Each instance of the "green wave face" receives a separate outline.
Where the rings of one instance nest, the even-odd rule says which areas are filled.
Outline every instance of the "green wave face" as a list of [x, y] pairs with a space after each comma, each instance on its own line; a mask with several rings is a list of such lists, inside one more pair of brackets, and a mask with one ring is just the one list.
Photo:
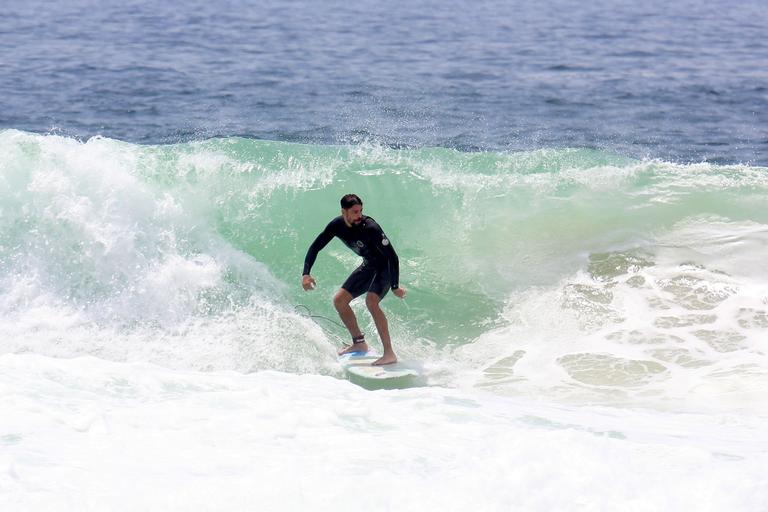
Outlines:
[[[220, 250], [239, 250], [243, 261], [258, 261], [283, 285], [286, 296], [326, 310], [325, 300], [358, 261], [337, 242], [325, 249], [313, 271], [322, 283], [321, 293], [307, 295], [297, 292], [305, 249], [331, 218], [339, 214], [339, 197], [351, 191], [365, 199], [365, 213], [379, 220], [401, 257], [403, 284], [411, 289], [408, 310], [417, 332], [437, 339], [466, 340], [498, 312], [511, 292], [525, 286], [552, 284], [582, 266], [588, 254], [635, 243], [692, 215], [712, 214], [734, 220], [764, 220], [768, 213], [760, 204], [766, 193], [766, 169], [702, 165], [680, 166], [659, 162], [639, 162], [591, 150], [544, 150], [526, 153], [464, 153], [436, 148], [397, 150], [373, 146], [345, 147], [311, 146], [233, 138], [166, 146], [140, 146], [97, 138], [83, 144], [72, 140], [5, 131], [0, 139], [4, 154], [2, 212], [5, 273], [11, 265], [56, 271], [67, 294], [87, 300], [118, 290], [138, 272], [118, 264], [125, 258], [144, 264], [177, 256], [203, 255]], [[244, 292], [239, 299], [228, 296], [225, 301], [242, 300], [250, 286], [272, 288], [243, 274], [248, 269], [234, 266], [229, 277], [231, 288]]]

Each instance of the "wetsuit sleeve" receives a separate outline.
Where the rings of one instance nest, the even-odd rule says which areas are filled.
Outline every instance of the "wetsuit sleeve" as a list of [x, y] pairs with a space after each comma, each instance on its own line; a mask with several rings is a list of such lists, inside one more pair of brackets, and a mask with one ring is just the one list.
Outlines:
[[305, 257], [303, 271], [303, 275], [307, 275], [310, 274], [311, 269], [315, 262], [318, 254], [333, 238], [335, 236], [334, 225], [334, 221], [331, 221], [321, 233], [316, 238], [310, 246]]
[[[384, 253], [387, 256], [391, 279], [391, 287], [393, 290], [399, 288], [399, 259], [394, 249], [389, 242], [385, 247]], [[385, 238], [384, 240], [389, 240]]]

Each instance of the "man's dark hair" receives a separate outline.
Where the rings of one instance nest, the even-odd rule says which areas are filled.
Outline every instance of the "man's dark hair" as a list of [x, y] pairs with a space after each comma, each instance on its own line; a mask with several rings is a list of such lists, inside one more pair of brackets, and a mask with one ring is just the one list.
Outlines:
[[346, 194], [341, 198], [340, 202], [342, 209], [349, 209], [355, 205], [361, 205], [362, 207], [363, 203], [360, 197], [355, 194]]

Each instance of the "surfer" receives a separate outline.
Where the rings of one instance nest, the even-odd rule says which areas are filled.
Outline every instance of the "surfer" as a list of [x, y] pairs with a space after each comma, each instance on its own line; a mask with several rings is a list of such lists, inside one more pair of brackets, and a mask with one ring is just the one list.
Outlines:
[[391, 243], [375, 220], [362, 214], [363, 203], [359, 196], [350, 193], [341, 198], [341, 215], [333, 219], [311, 244], [306, 254], [303, 271], [302, 284], [305, 291], [313, 290], [316, 283], [310, 272], [319, 252], [336, 236], [354, 252], [363, 258], [362, 264], [354, 270], [334, 296], [334, 305], [352, 338], [352, 344], [339, 351], [339, 355], [351, 352], [368, 352], [368, 346], [350, 304], [353, 299], [365, 293], [367, 307], [372, 316], [383, 345], [383, 356], [372, 363], [374, 365], [385, 365], [397, 362], [397, 358], [392, 348], [386, 317], [380, 306], [380, 302], [391, 288], [394, 294], [401, 299], [405, 297], [407, 291], [399, 285], [399, 260]]

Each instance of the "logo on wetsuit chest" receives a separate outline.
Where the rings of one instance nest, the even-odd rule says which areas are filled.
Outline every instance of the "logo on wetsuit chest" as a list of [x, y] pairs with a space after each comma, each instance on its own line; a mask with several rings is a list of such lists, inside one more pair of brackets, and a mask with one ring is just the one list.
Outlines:
[[356, 243], [357, 247], [362, 249], [363, 247], [364, 249], [365, 245], [362, 241], [358, 240]]

